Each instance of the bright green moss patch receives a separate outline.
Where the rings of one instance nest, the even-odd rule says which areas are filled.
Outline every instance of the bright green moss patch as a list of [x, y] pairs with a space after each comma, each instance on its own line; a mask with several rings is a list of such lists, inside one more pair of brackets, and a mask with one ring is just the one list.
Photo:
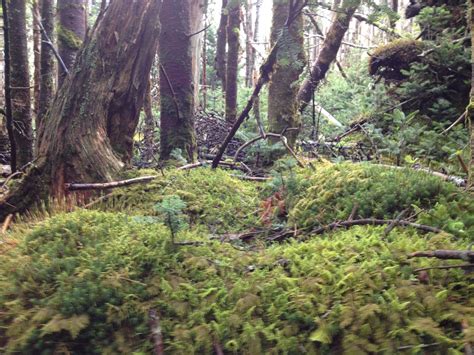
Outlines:
[[[259, 206], [258, 184], [241, 180], [231, 176], [231, 173], [220, 169], [214, 170], [206, 168], [183, 171], [165, 171], [165, 176], [145, 185], [137, 185], [115, 191], [109, 201], [100, 207], [104, 210], [126, 212], [135, 215], [154, 215], [154, 206], [163, 200], [166, 195], [177, 195], [186, 203], [187, 207], [185, 211], [189, 217], [191, 226], [198, 224], [207, 226], [211, 231], [220, 233], [237, 230], [254, 226], [257, 221], [257, 214]], [[139, 172], [144, 175], [155, 175], [161, 173], [152, 171]]]
[[209, 240], [207, 232], [190, 231], [177, 237], [205, 241], [203, 246], [170, 248], [168, 232], [164, 226], [120, 214], [94, 211], [80, 211], [68, 214], [61, 214], [42, 223], [26, 235], [13, 237], [20, 245], [0, 256], [0, 344], [6, 344], [3, 352], [36, 353], [70, 352], [77, 353], [152, 353], [148, 312], [153, 309], [159, 314], [167, 353], [213, 353], [216, 342], [228, 353], [303, 353], [326, 354], [399, 353], [399, 347], [426, 344], [438, 343], [429, 350], [434, 354], [458, 353], [467, 341], [474, 341], [472, 332], [462, 335], [461, 321], [474, 322], [473, 277], [458, 269], [429, 271], [427, 283], [420, 283], [413, 274], [414, 268], [439, 264], [432, 260], [408, 260], [405, 255], [416, 250], [447, 249], [466, 249], [466, 245], [443, 235], [430, 238], [407, 230], [399, 231], [388, 240], [381, 239], [383, 228], [355, 228], [301, 243], [295, 242], [252, 252], [239, 251], [229, 244]]

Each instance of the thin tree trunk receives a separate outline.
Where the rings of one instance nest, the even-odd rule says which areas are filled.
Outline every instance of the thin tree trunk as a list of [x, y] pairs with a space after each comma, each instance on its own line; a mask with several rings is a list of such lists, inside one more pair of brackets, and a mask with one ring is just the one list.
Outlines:
[[223, 90], [225, 93], [226, 85], [226, 56], [227, 34], [227, 24], [228, 20], [227, 9], [228, 0], [222, 0], [222, 5], [221, 16], [219, 26], [217, 33], [216, 55], [215, 62], [216, 75], [221, 81]]
[[16, 150], [16, 144], [14, 134], [12, 111], [11, 88], [11, 69], [10, 42], [9, 11], [8, 0], [2, 0], [3, 25], [4, 27], [4, 47], [5, 69], [5, 100], [6, 122], [10, 145], [10, 164], [12, 173], [16, 171], [17, 167]]
[[[59, 54], [68, 70], [72, 70], [78, 52], [82, 45], [86, 35], [86, 0], [58, 0], [59, 25], [58, 28], [58, 48]], [[58, 77], [58, 86], [61, 86], [67, 74], [61, 66], [59, 66]]]
[[143, 107], [145, 115], [144, 126], [144, 151], [143, 158], [146, 162], [150, 162], [153, 158], [154, 139], [155, 121], [152, 110], [151, 87], [151, 80], [149, 80], [145, 96], [144, 103]]
[[160, 37], [160, 77], [161, 111], [160, 120], [161, 124], [160, 155], [161, 160], [168, 160], [173, 150], [180, 149], [182, 154], [190, 162], [196, 158], [197, 152], [193, 118], [196, 110], [195, 90], [199, 83], [196, 73], [199, 56], [195, 58], [195, 49], [199, 44], [194, 35], [199, 30], [198, 26], [202, 26], [202, 21], [196, 19], [202, 19], [202, 0], [164, 0], [161, 16], [162, 31]]
[[253, 85], [253, 79], [254, 63], [255, 59], [254, 50], [252, 43], [253, 39], [253, 13], [252, 15], [253, 7], [253, 0], [247, 0], [246, 6], [245, 17], [245, 23], [246, 47], [246, 74], [245, 78], [246, 86], [251, 88]]
[[18, 168], [31, 161], [33, 157], [33, 139], [31, 109], [31, 102], [28, 59], [26, 22], [26, 0], [19, 0], [10, 2], [9, 23], [10, 30], [9, 34], [10, 40], [10, 53], [11, 81], [10, 83], [12, 106], [13, 132], [16, 145], [16, 155]]
[[[40, 9], [39, 0], [34, 0], [32, 8], [33, 16], [33, 40], [34, 62], [34, 109], [35, 119], [37, 119], [39, 112], [40, 86], [41, 78], [41, 31], [39, 23], [41, 17], [40, 13]], [[38, 127], [38, 123], [36, 120], [36, 127]]]
[[[54, 99], [55, 88], [54, 71], [54, 53], [44, 33], [42, 34], [41, 51], [41, 82], [40, 87], [39, 110], [37, 121], [37, 130], [39, 133], [37, 137], [37, 145], [40, 144], [43, 120]], [[41, 21], [45, 32], [50, 39], [54, 38], [54, 0], [41, 0]]]
[[471, 82], [470, 103], [468, 107], [469, 120], [470, 132], [470, 142], [471, 156], [469, 168], [469, 172], [468, 183], [467, 185], [469, 189], [474, 191], [474, 0], [468, 0], [468, 21], [470, 29], [471, 37], [471, 55], [472, 71]]
[[348, 29], [353, 15], [360, 4], [360, 0], [344, 0], [342, 4], [342, 11], [335, 14], [333, 22], [327, 33], [321, 50], [316, 61], [313, 63], [310, 74], [310, 77], [303, 82], [298, 93], [298, 99], [301, 112], [304, 110], [311, 100], [313, 93], [321, 82], [325, 77], [331, 63], [335, 61], [344, 36]]
[[[298, 110], [298, 104], [296, 99], [298, 92], [298, 80], [305, 67], [304, 39], [303, 35], [304, 29], [304, 24], [302, 14], [299, 15], [292, 24], [289, 30], [282, 32], [285, 28], [285, 23], [289, 5], [288, 1], [274, 1], [273, 8], [273, 18], [271, 38], [271, 44], [274, 45], [281, 35], [285, 44], [279, 51], [275, 71], [272, 76], [269, 86], [268, 103], [268, 110], [269, 130], [273, 133], [280, 134], [285, 130], [289, 128], [299, 128], [301, 125], [301, 119]], [[284, 134], [288, 140], [290, 147], [294, 146], [298, 131], [292, 130]]]
[[44, 138], [39, 147], [35, 166], [12, 193], [0, 202], [0, 221], [9, 213], [21, 211], [34, 206], [34, 202], [46, 199], [50, 196], [61, 197], [65, 195], [65, 184], [75, 182], [95, 182], [112, 181], [114, 176], [124, 165], [123, 161], [129, 160], [132, 146], [134, 133], [143, 102], [150, 70], [157, 47], [159, 31], [159, 13], [162, 1], [152, 0], [136, 0], [132, 3], [128, 0], [114, 0], [93, 30], [77, 58], [75, 71], [66, 79], [44, 121]]
[[[253, 37], [253, 42], [255, 43], [259, 42], [260, 30], [260, 18], [261, 12], [262, 0], [257, 0], [256, 5], [256, 12]], [[252, 86], [256, 85], [258, 75], [257, 71], [256, 58], [257, 53], [255, 47], [252, 48], [253, 67], [252, 80], [253, 78]], [[255, 118], [259, 123], [261, 119], [260, 114], [260, 99], [261, 98], [257, 97], [254, 103], [253, 109], [253, 113]]]
[[237, 104], [238, 82], [238, 74], [239, 52], [240, 48], [239, 41], [239, 36], [241, 20], [241, 12], [239, 0], [231, 0], [228, 5], [228, 19], [227, 32], [228, 50], [227, 57], [226, 80], [226, 113], [225, 117], [227, 122], [235, 122], [237, 117]]
[[207, 106], [207, 38], [208, 40], [207, 28], [204, 32], [204, 34], [202, 52], [201, 59], [202, 57], [202, 105], [201, 105], [204, 110], [206, 110]]

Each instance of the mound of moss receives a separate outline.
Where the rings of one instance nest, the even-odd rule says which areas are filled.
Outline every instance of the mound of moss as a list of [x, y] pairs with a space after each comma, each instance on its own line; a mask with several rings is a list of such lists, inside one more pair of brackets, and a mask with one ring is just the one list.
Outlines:
[[418, 250], [466, 248], [464, 244], [452, 240], [444, 234], [429, 239], [409, 230], [400, 231], [390, 240], [380, 240], [381, 228], [356, 228], [301, 243], [294, 242], [253, 251], [241, 251], [229, 244], [211, 240], [194, 229], [179, 236], [202, 241], [206, 244], [175, 248], [170, 245], [168, 230], [160, 223], [146, 223], [124, 214], [93, 211], [78, 211], [58, 215], [40, 224], [25, 235], [13, 235], [11, 241], [19, 245], [0, 254], [0, 345], [5, 353], [93, 353], [110, 354], [152, 353], [151, 328], [148, 313], [153, 310], [159, 314], [166, 352], [176, 354], [194, 353], [209, 354], [221, 349], [226, 353], [258, 354], [297, 353], [331, 354], [398, 353], [405, 347], [410, 352], [420, 351], [423, 344], [432, 344], [428, 350], [434, 354], [459, 353], [467, 341], [474, 341], [472, 327], [463, 333], [461, 323], [474, 325], [474, 306], [472, 274], [466, 275], [459, 269], [430, 271], [423, 284], [413, 274], [413, 268], [437, 264], [434, 260], [408, 260], [406, 254]]
[[300, 170], [286, 177], [288, 220], [289, 225], [306, 228], [316, 227], [338, 221], [347, 220], [357, 205], [355, 219], [364, 218], [391, 219], [397, 217], [403, 210], [409, 210], [411, 215], [416, 213], [419, 222], [444, 229], [448, 232], [471, 238], [474, 234], [474, 197], [453, 185], [435, 176], [408, 168], [402, 169], [364, 163], [360, 164], [345, 163], [335, 164], [328, 163], [316, 167], [316, 172]]
[[[145, 185], [136, 185], [114, 191], [106, 203], [98, 206], [101, 210], [108, 211], [126, 212], [132, 215], [155, 216], [154, 206], [162, 201], [165, 196], [178, 195], [187, 205], [185, 212], [189, 216], [191, 225], [198, 224], [209, 227], [213, 232], [221, 232], [233, 231], [255, 225], [256, 221], [256, 213], [259, 205], [258, 184], [238, 179], [228, 172], [220, 169], [214, 170], [207, 168], [202, 168], [185, 171], [165, 171], [163, 176]], [[139, 175], [157, 175], [156, 171], [141, 171]], [[126, 177], [136, 177], [136, 171]]]

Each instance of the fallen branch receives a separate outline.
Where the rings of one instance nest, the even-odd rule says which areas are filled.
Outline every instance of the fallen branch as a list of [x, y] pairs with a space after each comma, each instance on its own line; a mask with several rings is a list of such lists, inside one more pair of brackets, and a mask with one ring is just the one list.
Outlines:
[[120, 187], [127, 186], [134, 184], [141, 183], [147, 183], [159, 177], [157, 176], [147, 176], [125, 180], [103, 183], [69, 183], [65, 184], [66, 190], [71, 191], [97, 190], [101, 190]]
[[231, 174], [230, 176], [243, 180], [261, 182], [266, 182], [272, 179], [271, 177], [260, 177], [241, 175], [237, 175]]
[[461, 269], [468, 268], [466, 269], [474, 268], [474, 264], [462, 264], [460, 265], [450, 265], [438, 266], [428, 267], [416, 269], [412, 272], [417, 273], [423, 271], [425, 271], [437, 269], [444, 269], [463, 268]]
[[407, 257], [411, 258], [420, 257], [435, 258], [445, 260], [463, 260], [471, 262], [474, 262], [474, 251], [468, 250], [464, 251], [456, 250], [435, 250], [433, 251], [421, 251], [412, 253]]
[[[227, 167], [232, 169], [239, 170], [243, 171], [247, 173], [252, 173], [252, 172], [248, 166], [244, 164], [240, 163], [224, 162], [219, 162], [219, 166]], [[178, 168], [176, 169], [178, 170], [188, 170], [208, 165], [212, 164], [212, 161], [203, 161], [201, 162], [193, 163], [182, 166]]]
[[152, 309], [149, 312], [149, 319], [152, 335], [154, 347], [154, 354], [157, 355], [164, 355], [164, 348], [162, 332], [161, 328], [160, 319], [156, 311]]
[[466, 186], [467, 181], [466, 180], [462, 178], [457, 176], [444, 174], [436, 171], [431, 170], [427, 168], [415, 167], [410, 168], [384, 164], [373, 164], [380, 166], [389, 168], [400, 169], [410, 169], [423, 172], [440, 178], [446, 181], [454, 183], [457, 187], [462, 187]]
[[6, 234], [7, 231], [13, 219], [13, 214], [9, 214], [6, 218], [2, 226], [1, 233], [2, 234]]

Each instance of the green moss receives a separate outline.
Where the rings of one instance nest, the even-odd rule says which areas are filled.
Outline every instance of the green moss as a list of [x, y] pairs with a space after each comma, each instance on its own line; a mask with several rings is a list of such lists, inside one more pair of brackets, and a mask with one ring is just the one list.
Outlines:
[[77, 50], [81, 48], [83, 41], [83, 40], [72, 31], [63, 27], [58, 25], [57, 33], [59, 41], [69, 48], [75, 50]]
[[462, 349], [465, 343], [474, 339], [463, 336], [461, 326], [463, 320], [474, 322], [474, 299], [470, 297], [472, 277], [457, 269], [430, 271], [430, 283], [419, 283], [413, 275], [414, 268], [437, 264], [430, 260], [408, 260], [405, 255], [416, 250], [445, 249], [461, 249], [467, 246], [441, 236], [429, 239], [408, 230], [402, 231], [390, 243], [381, 239], [383, 228], [357, 228], [301, 243], [284, 244], [253, 252], [242, 252], [225, 243], [208, 240], [207, 233], [189, 232], [185, 237], [207, 242], [204, 246], [183, 247], [171, 252], [167, 232], [163, 225], [140, 221], [120, 213], [80, 211], [59, 215], [42, 223], [24, 235], [14, 235], [11, 240], [19, 247], [0, 253], [0, 343], [6, 344], [4, 352], [60, 352], [81, 353], [85, 349], [90, 353], [152, 353], [148, 312], [153, 309], [159, 314], [166, 352], [179, 354], [190, 353], [211, 354], [215, 343], [230, 352], [254, 354], [263, 353], [398, 353], [397, 347], [439, 343], [429, 351], [440, 354]]

